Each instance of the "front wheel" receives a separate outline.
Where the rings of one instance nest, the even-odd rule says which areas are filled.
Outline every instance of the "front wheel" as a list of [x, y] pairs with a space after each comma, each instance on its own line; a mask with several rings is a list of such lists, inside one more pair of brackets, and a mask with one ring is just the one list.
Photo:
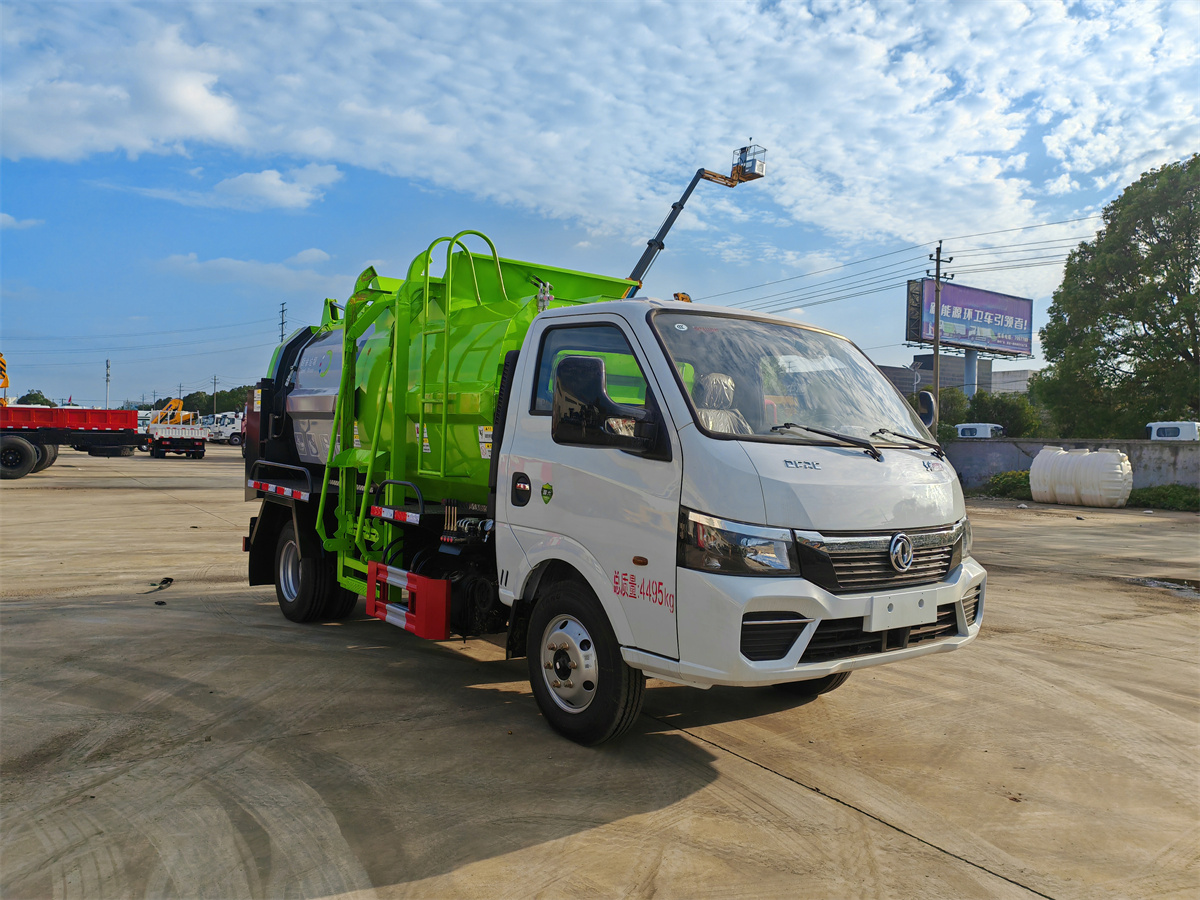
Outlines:
[[38, 461], [38, 452], [33, 444], [20, 436], [12, 435], [5, 435], [0, 438], [0, 476], [4, 479], [15, 479], [23, 477], [33, 471]]
[[239, 446], [242, 442], [241, 436], [239, 433], [235, 433], [230, 435], [228, 442], [231, 446]]
[[552, 585], [544, 597], [534, 606], [528, 628], [527, 649], [530, 683], [541, 712], [556, 731], [580, 744], [592, 746], [618, 737], [627, 731], [636, 719], [644, 701], [645, 675], [625, 664], [614, 633], [602, 606], [587, 586], [571, 581]]

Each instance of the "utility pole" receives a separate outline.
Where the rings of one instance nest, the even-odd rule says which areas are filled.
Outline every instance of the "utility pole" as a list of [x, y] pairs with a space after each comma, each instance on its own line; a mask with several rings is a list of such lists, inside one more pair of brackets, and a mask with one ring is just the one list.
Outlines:
[[213, 384], [214, 388], [213, 393], [213, 413], [215, 417], [217, 410], [217, 382], [218, 380], [216, 375], [214, 375], [213, 380]]
[[179, 386], [179, 392], [178, 396], [181, 401], [183, 397], [182, 388], [182, 383], [180, 383]]
[[[936, 254], [930, 254], [928, 259], [935, 260], [935, 298], [934, 321], [933, 354], [933, 376], [934, 416], [933, 429], [935, 436], [937, 427], [940, 421], [940, 334], [942, 269], [942, 241], [939, 240], [936, 250]], [[953, 261], [953, 257], [949, 257], [944, 261], [947, 265]]]
[[109, 409], [109, 397], [110, 375], [111, 368], [109, 359], [106, 359], [106, 374], [105, 378], [106, 384], [106, 390], [105, 409]]
[[286, 315], [286, 302], [280, 304], [280, 344], [284, 341], [285, 337]]

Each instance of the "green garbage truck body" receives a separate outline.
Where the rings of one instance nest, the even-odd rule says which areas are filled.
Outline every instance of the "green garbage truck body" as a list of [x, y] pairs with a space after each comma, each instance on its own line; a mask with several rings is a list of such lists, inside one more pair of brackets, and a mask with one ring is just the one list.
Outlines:
[[246, 499], [261, 501], [244, 541], [250, 585], [273, 584], [282, 614], [296, 622], [343, 619], [364, 599], [366, 614], [427, 639], [505, 633], [508, 655], [527, 658], [533, 696], [547, 723], [572, 740], [593, 745], [623, 734], [638, 715], [648, 675], [695, 687], [779, 685], [803, 700], [835, 689], [858, 668], [956, 649], [979, 634], [986, 597], [986, 573], [971, 556], [971, 532], [957, 476], [915, 412], [862, 352], [845, 338], [786, 319], [678, 302], [634, 298], [638, 282], [503, 258], [484, 234], [465, 232], [433, 242], [398, 280], [365, 270], [345, 303], [326, 300], [319, 325], [300, 329], [282, 343], [246, 406]]
[[[458, 236], [441, 278], [428, 275], [438, 243], [412, 263], [408, 279], [399, 281], [364, 271], [342, 317], [327, 301], [325, 321], [300, 352], [286, 408], [293, 425], [297, 457], [306, 465], [352, 468], [379, 479], [404, 480], [416, 485], [426, 498], [486, 504], [494, 409], [505, 353], [518, 350], [535, 315], [546, 309], [623, 297], [635, 282], [466, 252]], [[353, 370], [354, 404], [345, 403], [338, 424], [340, 441], [333, 438], [333, 417], [338, 396], [346, 397]], [[362, 449], [365, 435], [379, 450], [372, 461]], [[351, 351], [356, 361], [351, 370], [342, 365]]]

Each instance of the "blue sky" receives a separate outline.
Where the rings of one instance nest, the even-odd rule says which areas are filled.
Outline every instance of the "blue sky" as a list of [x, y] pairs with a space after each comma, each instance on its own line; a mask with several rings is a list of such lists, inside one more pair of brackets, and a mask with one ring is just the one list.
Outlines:
[[257, 380], [278, 337], [279, 304], [287, 303], [289, 330], [318, 316], [322, 297], [344, 298], [366, 264], [397, 277], [433, 238], [471, 227], [489, 233], [504, 256], [625, 276], [698, 166], [728, 172], [733, 150], [752, 139], [767, 148], [767, 178], [732, 189], [701, 183], [649, 276], [643, 294], [663, 297], [680, 290], [727, 305], [783, 312], [848, 335], [881, 364], [907, 364], [915, 351], [903, 346], [905, 278], [922, 276], [935, 241], [943, 239], [959, 283], [1033, 298], [1039, 328], [1071, 245], [1095, 233], [1101, 208], [1142, 172], [1200, 151], [1200, 2], [696, 3], [0, 4], [0, 299], [0, 338], [15, 396], [32, 387], [86, 404], [104, 401], [104, 359], [112, 359], [111, 402], [208, 388]]

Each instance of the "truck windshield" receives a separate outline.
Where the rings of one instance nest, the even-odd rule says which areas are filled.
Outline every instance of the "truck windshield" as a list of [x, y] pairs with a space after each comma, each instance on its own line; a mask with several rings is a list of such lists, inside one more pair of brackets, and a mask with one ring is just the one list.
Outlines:
[[772, 432], [771, 427], [788, 423], [816, 427], [859, 438], [872, 438], [877, 445], [891, 442], [878, 439], [881, 429], [929, 439], [929, 434], [911, 407], [873, 364], [846, 339], [800, 326], [727, 315], [659, 310], [650, 320], [676, 369], [698, 425], [710, 433], [758, 440], [826, 442], [826, 438], [794, 429]]

